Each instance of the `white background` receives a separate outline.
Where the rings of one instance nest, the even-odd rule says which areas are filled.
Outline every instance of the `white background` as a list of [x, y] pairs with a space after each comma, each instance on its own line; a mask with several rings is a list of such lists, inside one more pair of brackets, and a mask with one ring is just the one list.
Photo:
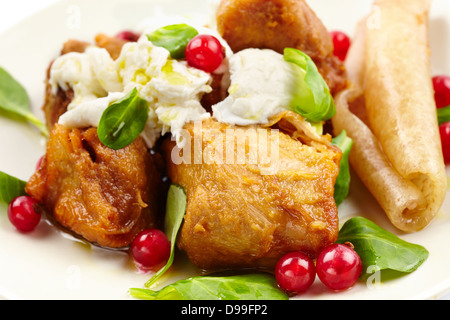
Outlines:
[[0, 0], [0, 34], [6, 31], [11, 27], [22, 20], [52, 4], [57, 2], [60, 0]]
[[[0, 0], [0, 34], [7, 32], [9, 28], [13, 26], [17, 23], [40, 11], [53, 4], [60, 0]], [[441, 299], [450, 300], [450, 294], [449, 294]]]

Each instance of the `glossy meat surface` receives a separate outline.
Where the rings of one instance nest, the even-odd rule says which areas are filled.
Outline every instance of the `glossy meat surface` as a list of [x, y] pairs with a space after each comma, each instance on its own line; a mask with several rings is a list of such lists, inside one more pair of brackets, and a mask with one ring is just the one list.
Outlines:
[[333, 54], [333, 43], [328, 31], [322, 22], [304, 0], [222, 0], [217, 12], [217, 23], [218, 31], [228, 43], [234, 52], [249, 48], [269, 48], [282, 54], [286, 47], [296, 48], [308, 54], [313, 60], [330, 88], [333, 95], [343, 89], [346, 85], [345, 69], [342, 63]]
[[45, 207], [47, 213], [62, 225], [89, 241], [105, 247], [118, 248], [128, 246], [140, 230], [155, 226], [163, 209], [161, 178], [143, 140], [139, 138], [129, 146], [118, 151], [105, 147], [99, 140], [95, 128], [84, 130], [75, 129], [71, 130], [57, 124], [51, 133], [47, 147], [47, 151], [40, 168], [28, 181], [25, 191]]
[[[172, 161], [179, 151], [169, 139], [165, 141], [164, 149], [168, 165], [168, 174], [172, 181], [186, 188], [188, 199], [188, 205], [184, 223], [178, 241], [179, 247], [187, 252], [190, 260], [196, 265], [207, 270], [242, 267], [264, 267], [273, 268], [276, 262], [283, 254], [293, 251], [300, 250], [314, 256], [322, 249], [336, 240], [338, 229], [337, 209], [333, 196], [341, 152], [328, 143], [313, 141], [305, 144], [280, 131], [267, 132], [270, 137], [268, 141], [278, 141], [279, 151], [278, 157], [274, 157], [270, 146], [270, 165], [276, 171], [264, 171], [268, 167], [260, 162], [233, 163], [224, 160], [222, 165], [218, 160], [211, 161], [215, 156], [211, 150], [222, 144], [221, 139], [211, 139], [211, 134], [225, 135], [228, 129], [237, 130], [238, 128], [219, 123], [211, 119], [203, 122], [201, 129], [192, 124], [185, 127], [191, 136], [191, 146], [202, 141], [203, 163], [195, 164], [194, 153], [190, 153], [191, 164], [182, 163], [177, 165]], [[247, 135], [248, 130], [256, 130], [253, 126], [236, 132], [236, 140]], [[247, 140], [245, 147], [247, 159], [251, 153], [251, 146]], [[231, 151], [234, 158], [239, 153], [237, 142]], [[258, 154], [262, 154], [262, 147], [257, 147]]]

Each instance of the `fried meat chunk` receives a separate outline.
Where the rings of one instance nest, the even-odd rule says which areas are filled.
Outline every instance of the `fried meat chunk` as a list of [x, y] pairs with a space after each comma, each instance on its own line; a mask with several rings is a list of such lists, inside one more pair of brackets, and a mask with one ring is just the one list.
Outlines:
[[228, 43], [234, 52], [249, 48], [265, 48], [274, 50], [282, 54], [286, 47], [296, 48], [308, 54], [313, 60], [329, 86], [333, 95], [343, 89], [346, 85], [345, 69], [341, 61], [333, 55], [333, 43], [328, 31], [322, 22], [304, 0], [223, 0], [220, 4], [216, 15], [218, 31]]
[[[186, 188], [188, 204], [184, 222], [178, 240], [178, 247], [185, 251], [192, 262], [199, 267], [209, 270], [229, 268], [262, 267], [273, 268], [280, 257], [288, 252], [300, 250], [314, 256], [326, 246], [335, 242], [338, 232], [337, 208], [334, 199], [334, 185], [339, 169], [339, 163], [342, 155], [340, 151], [327, 142], [311, 140], [306, 144], [279, 130], [259, 129], [255, 127], [234, 127], [210, 119], [203, 122], [201, 127], [191, 124], [185, 126], [191, 140], [187, 145], [202, 151], [202, 163], [199, 163], [199, 154], [192, 151], [185, 159], [185, 153], [190, 149], [178, 149], [173, 141], [167, 140], [162, 144], [168, 167], [168, 175], [172, 181]], [[250, 159], [252, 153], [262, 155], [264, 142], [279, 141], [269, 147], [270, 161], [262, 162], [238, 161], [238, 153], [243, 151], [245, 155], [242, 159]], [[235, 133], [235, 141], [245, 141], [244, 149], [235, 142], [234, 149], [221, 138]], [[223, 146], [223, 156], [231, 151], [233, 161], [215, 158], [219, 153], [214, 152]], [[258, 131], [258, 142], [250, 143], [249, 137]], [[177, 154], [183, 154], [184, 163], [178, 160]]]
[[[105, 247], [118, 248], [128, 246], [139, 231], [157, 225], [164, 206], [164, 189], [155, 154], [151, 155], [142, 138], [138, 138], [128, 147], [116, 151], [106, 147], [99, 140], [95, 128], [79, 129], [68, 129], [58, 124], [59, 117], [66, 112], [68, 106], [75, 96], [72, 89], [64, 90], [60, 88], [54, 93], [50, 80], [51, 63], [47, 71], [45, 99], [43, 107], [47, 126], [51, 134], [47, 147], [47, 151], [41, 167], [32, 177], [27, 184], [27, 192], [43, 204], [49, 216], [66, 228], [89, 241]], [[100, 34], [96, 36], [96, 45], [107, 50], [113, 59], [117, 58], [125, 41]], [[61, 55], [73, 52], [83, 53], [92, 44], [76, 40], [69, 40], [62, 46]]]
[[101, 33], [95, 37], [95, 42], [98, 47], [106, 49], [112, 58], [112, 59], [116, 60], [120, 55], [122, 48], [127, 42], [126, 40], [120, 39], [115, 37], [111, 37], [105, 34]]
[[43, 205], [48, 214], [63, 226], [91, 242], [104, 247], [119, 248], [128, 246], [137, 234], [144, 229], [156, 226], [164, 204], [161, 203], [162, 195], [161, 178], [143, 140], [139, 138], [130, 145], [120, 150], [113, 150], [105, 146], [99, 141], [96, 129], [68, 129], [56, 123], [47, 145], [47, 151], [41, 166], [26, 184], [26, 192]]

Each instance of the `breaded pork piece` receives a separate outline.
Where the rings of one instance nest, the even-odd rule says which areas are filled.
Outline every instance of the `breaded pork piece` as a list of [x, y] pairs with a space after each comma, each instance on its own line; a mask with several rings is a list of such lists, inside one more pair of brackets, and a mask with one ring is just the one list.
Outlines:
[[128, 246], [139, 231], [156, 226], [163, 212], [162, 182], [154, 158], [150, 155], [142, 138], [138, 138], [130, 145], [120, 150], [114, 150], [105, 146], [99, 141], [96, 128], [84, 129], [68, 129], [56, 123], [52, 130], [43, 161], [36, 173], [31, 177], [26, 186], [27, 193], [43, 205], [48, 215], [63, 226], [91, 242], [105, 247], [118, 248]]
[[102, 33], [99, 33], [95, 38], [95, 42], [98, 47], [106, 49], [114, 60], [116, 60], [120, 55], [123, 45], [127, 43], [127, 41], [125, 40], [114, 37], [112, 37]]
[[[37, 199], [45, 208], [48, 215], [59, 224], [85, 239], [104, 247], [118, 248], [128, 246], [139, 231], [147, 228], [156, 227], [164, 211], [165, 187], [162, 182], [157, 155], [151, 154], [142, 138], [138, 137], [132, 144], [120, 150], [113, 150], [103, 145], [99, 140], [96, 128], [68, 129], [58, 124], [59, 117], [66, 112], [68, 106], [75, 96], [72, 89], [65, 90], [58, 88], [55, 95], [50, 80], [51, 63], [47, 72], [45, 100], [43, 108], [50, 134], [46, 152], [41, 166], [28, 182], [26, 186], [27, 193]], [[117, 58], [125, 41], [101, 34], [96, 37], [96, 45], [106, 49], [113, 58]], [[73, 52], [83, 53], [92, 43], [70, 39], [62, 46], [61, 55]]]
[[[273, 268], [278, 260], [286, 253], [299, 250], [314, 256], [325, 247], [335, 242], [338, 234], [338, 222], [337, 209], [334, 199], [334, 186], [342, 153], [324, 138], [320, 141], [313, 141], [308, 138], [296, 139], [289, 136], [304, 136], [291, 124], [303, 122], [298, 115], [289, 113], [279, 118], [276, 125], [289, 133], [252, 127], [237, 127], [224, 124], [211, 119], [204, 121], [201, 126], [190, 124], [185, 126], [191, 140], [189, 146], [202, 145], [202, 164], [198, 163], [199, 152], [191, 151], [184, 163], [175, 164], [173, 155], [179, 153], [173, 141], [165, 140], [163, 148], [171, 181], [185, 187], [187, 194], [187, 209], [184, 221], [178, 240], [179, 247], [187, 252], [189, 258], [196, 266], [209, 270], [232, 268], [259, 267]], [[268, 164], [274, 171], [264, 171], [269, 168], [256, 158], [264, 157], [264, 143], [270, 152]], [[236, 134], [234, 146], [223, 140], [231, 134]], [[250, 143], [251, 135], [259, 131], [259, 142]], [[224, 150], [220, 157], [216, 158], [215, 150]], [[241, 160], [238, 153], [243, 151], [244, 155]], [[242, 159], [247, 159], [244, 164], [240, 163]], [[240, 140], [246, 145], [238, 145]], [[188, 151], [183, 148], [183, 155]], [[253, 156], [255, 161], [249, 160]]]
[[333, 54], [333, 43], [328, 31], [322, 22], [304, 0], [222, 0], [217, 12], [217, 27], [219, 32], [228, 43], [234, 52], [249, 48], [267, 48], [282, 53], [286, 47], [296, 48], [308, 54], [313, 60], [330, 88], [330, 91], [334, 94], [340, 91], [346, 86], [345, 71], [343, 64]]

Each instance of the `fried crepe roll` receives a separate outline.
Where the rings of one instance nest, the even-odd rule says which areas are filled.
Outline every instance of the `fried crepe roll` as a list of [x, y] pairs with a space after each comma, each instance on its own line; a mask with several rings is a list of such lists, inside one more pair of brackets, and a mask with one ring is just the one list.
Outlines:
[[307, 54], [312, 58], [328, 85], [332, 94], [335, 94], [346, 87], [345, 70], [341, 61], [333, 55], [334, 48], [333, 43], [328, 31], [322, 22], [304, 0], [222, 0], [216, 13], [217, 27], [219, 32], [228, 43], [234, 52], [249, 48], [268, 48], [283, 54], [283, 50], [287, 47], [296, 48]]
[[[178, 246], [187, 253], [192, 262], [203, 269], [214, 270], [226, 268], [255, 267], [273, 268], [280, 257], [289, 252], [299, 250], [314, 256], [328, 245], [334, 243], [338, 234], [338, 223], [337, 208], [333, 197], [335, 180], [338, 174], [341, 151], [330, 144], [330, 136], [318, 136], [301, 116], [287, 112], [272, 119], [270, 126], [279, 130], [271, 130], [254, 126], [240, 127], [228, 125], [209, 119], [199, 124], [189, 124], [185, 126], [188, 143], [194, 151], [189, 152], [189, 148], [178, 149], [173, 141], [165, 140], [163, 148], [168, 165], [168, 175], [173, 182], [186, 188], [188, 202], [186, 215], [178, 240]], [[177, 160], [180, 153], [187, 157], [184, 162]], [[266, 155], [270, 161], [260, 160]]]
[[44, 206], [47, 213], [63, 226], [91, 242], [105, 247], [118, 248], [128, 246], [137, 234], [144, 229], [157, 226], [162, 207], [161, 180], [153, 159], [149, 153], [143, 139], [139, 138], [122, 150], [113, 150], [103, 145], [98, 138], [96, 128], [70, 130], [56, 123], [49, 140], [46, 153], [41, 166], [26, 184], [26, 192]]
[[344, 129], [355, 142], [349, 160], [361, 179], [381, 205], [393, 225], [406, 232], [413, 232], [423, 229], [431, 222], [442, 205], [446, 192], [446, 176], [441, 147], [429, 67], [430, 54], [428, 44], [427, 23], [430, 1], [378, 0], [374, 3], [379, 11], [377, 27], [371, 27], [369, 19], [361, 24], [347, 60], [347, 69], [354, 86], [339, 95], [336, 100], [337, 113], [332, 122], [337, 133]]

